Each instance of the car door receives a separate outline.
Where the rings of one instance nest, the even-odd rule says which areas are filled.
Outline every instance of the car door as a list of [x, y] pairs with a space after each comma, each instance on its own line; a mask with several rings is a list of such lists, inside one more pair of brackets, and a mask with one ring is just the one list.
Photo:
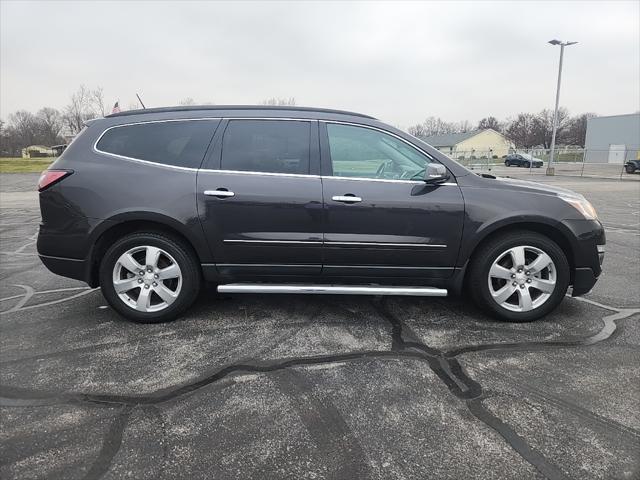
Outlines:
[[323, 192], [325, 216], [324, 233], [324, 261], [323, 274], [328, 276], [445, 278], [453, 274], [461, 238], [464, 213], [464, 200], [454, 178], [440, 185], [428, 185], [423, 181], [426, 164], [435, 160], [394, 134], [371, 126], [330, 122], [320, 122]]
[[319, 156], [317, 122], [307, 120], [260, 119], [230, 119], [221, 126], [205, 168], [198, 172], [197, 193], [199, 216], [219, 274], [227, 276], [258, 275], [308, 275], [320, 273], [322, 261], [322, 197], [319, 173]]

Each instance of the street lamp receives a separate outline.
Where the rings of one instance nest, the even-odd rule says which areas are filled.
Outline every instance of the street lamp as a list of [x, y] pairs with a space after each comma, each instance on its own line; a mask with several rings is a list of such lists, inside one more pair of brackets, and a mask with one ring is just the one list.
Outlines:
[[557, 124], [561, 79], [563, 60], [564, 47], [576, 44], [577, 42], [565, 42], [555, 39], [548, 42], [548, 43], [555, 46], [560, 44], [560, 55], [558, 76], [556, 96], [555, 107], [553, 121], [552, 138], [551, 145], [550, 158], [546, 172], [547, 175], [554, 175], [555, 171], [553, 166], [555, 150], [555, 144], [557, 129]]

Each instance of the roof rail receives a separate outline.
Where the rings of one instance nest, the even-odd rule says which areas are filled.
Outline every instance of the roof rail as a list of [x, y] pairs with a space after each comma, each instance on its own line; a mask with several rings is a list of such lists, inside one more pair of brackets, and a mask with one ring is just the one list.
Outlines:
[[176, 112], [211, 110], [266, 110], [295, 111], [340, 114], [361, 117], [375, 120], [374, 117], [354, 112], [333, 109], [291, 106], [278, 106], [256, 105], [200, 105], [196, 106], [186, 106], [164, 107], [151, 108], [131, 110], [111, 114], [106, 116], [106, 118], [153, 113]]

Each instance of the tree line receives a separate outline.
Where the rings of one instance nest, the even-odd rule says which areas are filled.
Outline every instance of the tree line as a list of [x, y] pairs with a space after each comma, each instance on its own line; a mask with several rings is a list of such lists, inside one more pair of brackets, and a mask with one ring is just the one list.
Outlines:
[[[103, 91], [102, 87], [91, 88], [81, 85], [70, 97], [68, 104], [61, 110], [49, 107], [45, 107], [34, 113], [24, 110], [17, 111], [9, 115], [7, 122], [0, 120], [0, 156], [21, 156], [22, 149], [34, 145], [51, 146], [65, 143], [66, 139], [71, 138], [81, 131], [87, 121], [104, 116], [111, 112], [110, 107], [105, 104]], [[262, 100], [261, 105], [296, 105], [294, 97], [284, 98], [273, 97]], [[179, 105], [187, 106], [196, 104], [192, 97], [188, 97], [178, 101]], [[127, 109], [134, 109], [139, 108], [138, 104], [131, 104]], [[203, 104], [213, 104], [213, 102], [206, 102]]]
[[[76, 135], [83, 127], [86, 121], [103, 116], [108, 113], [102, 87], [90, 88], [82, 85], [70, 97], [69, 102], [61, 111], [47, 106], [34, 113], [22, 109], [9, 115], [7, 122], [0, 120], [0, 156], [20, 156], [22, 148], [33, 145], [51, 146], [65, 143], [65, 139]], [[417, 137], [425, 137], [442, 134], [468, 132], [473, 130], [491, 128], [503, 134], [519, 148], [528, 148], [537, 147], [550, 148], [553, 122], [553, 111], [545, 109], [538, 113], [521, 113], [504, 121], [500, 121], [492, 115], [484, 118], [474, 125], [467, 120], [456, 122], [447, 122], [438, 117], [430, 116], [421, 123], [409, 127], [406, 131]], [[558, 127], [556, 143], [562, 145], [584, 146], [585, 142], [587, 119], [597, 116], [591, 112], [570, 117], [567, 108], [560, 108], [558, 114]], [[261, 101], [262, 105], [296, 105], [295, 98], [272, 97]], [[197, 103], [189, 96], [177, 103], [181, 105], [193, 105]], [[130, 109], [137, 108], [137, 105], [130, 105]]]
[[[524, 148], [541, 147], [546, 149], [550, 148], [553, 128], [553, 111], [546, 109], [538, 113], [521, 113], [504, 121], [500, 121], [492, 116], [482, 118], [477, 125], [472, 125], [469, 121], [453, 122], [447, 122], [438, 117], [429, 117], [423, 122], [408, 128], [408, 133], [420, 138], [443, 134], [462, 133], [489, 128], [504, 134], [517, 148]], [[556, 144], [584, 147], [586, 134], [587, 120], [598, 115], [592, 113], [585, 113], [571, 117], [566, 108], [561, 107], [558, 112]]]
[[45, 107], [34, 113], [24, 110], [17, 111], [9, 115], [7, 122], [0, 120], [0, 156], [20, 156], [22, 148], [34, 145], [50, 146], [65, 143], [65, 136], [71, 137], [77, 134], [83, 127], [87, 120], [103, 116], [107, 113], [104, 98], [103, 89], [99, 87], [91, 89], [83, 85], [72, 94], [67, 105], [61, 110], [50, 107]]

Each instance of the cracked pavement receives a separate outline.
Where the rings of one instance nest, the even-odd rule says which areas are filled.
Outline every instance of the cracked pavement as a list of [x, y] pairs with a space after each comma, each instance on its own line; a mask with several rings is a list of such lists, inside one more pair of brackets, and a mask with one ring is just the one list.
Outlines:
[[592, 200], [607, 228], [608, 243], [604, 277], [584, 300], [567, 298], [555, 313], [538, 322], [517, 325], [492, 321], [463, 300], [398, 297], [218, 295], [208, 289], [183, 319], [166, 325], [128, 324], [109, 309], [99, 291], [47, 272], [37, 259], [34, 242], [39, 216], [36, 193], [31, 192], [38, 175], [12, 174], [0, 178], [0, 477], [86, 479], [238, 478], [507, 479], [640, 479], [640, 298], [640, 183], [568, 178], [540, 179], [579, 191]]

